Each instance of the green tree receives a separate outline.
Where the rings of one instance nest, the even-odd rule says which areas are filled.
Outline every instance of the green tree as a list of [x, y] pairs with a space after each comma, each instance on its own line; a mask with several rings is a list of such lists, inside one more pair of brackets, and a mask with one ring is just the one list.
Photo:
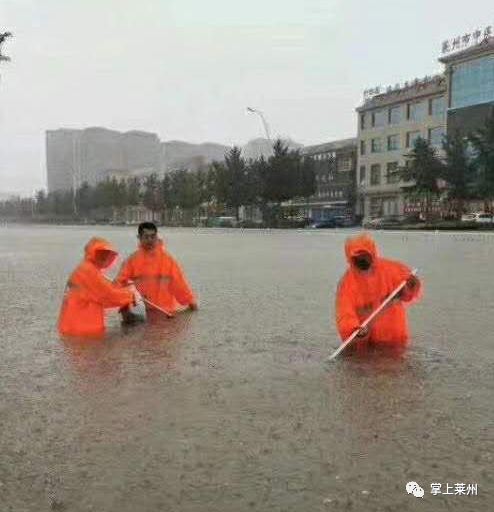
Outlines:
[[494, 114], [485, 121], [484, 127], [479, 129], [469, 136], [475, 155], [474, 162], [477, 167], [477, 195], [484, 200], [486, 209], [487, 210], [492, 208], [492, 202], [494, 198]]
[[315, 162], [313, 158], [300, 156], [298, 152], [294, 156], [296, 159], [298, 166], [298, 171], [299, 183], [296, 191], [296, 195], [304, 198], [308, 198], [312, 196], [316, 193], [317, 188], [315, 166]]
[[141, 196], [140, 191], [141, 187], [139, 178], [135, 177], [129, 179], [127, 185], [127, 204], [131, 206], [137, 206], [141, 200]]
[[225, 202], [227, 206], [234, 209], [237, 221], [239, 220], [239, 208], [245, 203], [248, 196], [247, 185], [247, 165], [245, 160], [242, 156], [240, 147], [235, 146], [225, 154], [225, 161], [224, 166], [226, 174], [226, 193]]
[[296, 189], [296, 174], [294, 168], [294, 160], [287, 146], [279, 139], [273, 145], [274, 154], [269, 157], [267, 164], [263, 169], [263, 185], [262, 196], [265, 201], [277, 204], [292, 198]]
[[168, 172], [162, 180], [160, 189], [162, 196], [162, 201], [164, 206], [165, 214], [165, 222], [171, 219], [172, 212], [177, 205], [176, 199], [176, 195], [173, 191], [173, 186], [171, 176]]
[[213, 161], [210, 167], [210, 174], [208, 175], [211, 188], [212, 197], [218, 207], [225, 205], [228, 199], [229, 191], [229, 179], [225, 164], [223, 162]]
[[426, 209], [425, 215], [427, 220], [430, 220], [431, 214], [432, 200], [440, 195], [439, 181], [442, 177], [444, 173], [444, 168], [443, 164], [437, 155], [435, 148], [431, 146], [427, 140], [419, 137], [415, 142], [413, 149], [405, 156], [406, 160], [406, 165], [397, 169], [397, 173], [404, 182], [409, 184], [403, 187], [406, 195], [415, 198], [425, 199]]
[[38, 214], [43, 214], [41, 215], [48, 213], [48, 206], [49, 208], [46, 192], [43, 190], [38, 190], [36, 193], [35, 198], [35, 202], [36, 204], [35, 209]]
[[261, 185], [261, 194], [263, 215], [268, 222], [278, 223], [281, 215], [281, 203], [297, 197], [307, 197], [313, 194], [316, 189], [314, 163], [309, 159], [304, 160], [298, 150], [289, 150], [288, 146], [278, 139], [273, 146], [273, 154], [267, 162], [261, 161], [257, 164]]
[[93, 195], [94, 191], [92, 187], [85, 181], [77, 190], [76, 195], [76, 201], [78, 210], [80, 214], [87, 218], [88, 217], [93, 206]]
[[144, 206], [150, 210], [151, 209], [153, 221], [155, 218], [155, 214], [162, 209], [163, 205], [163, 199], [161, 191], [161, 184], [157, 177], [158, 176], [154, 173], [145, 179], [144, 185], [143, 202]]
[[464, 204], [465, 199], [471, 198], [475, 183], [475, 165], [468, 153], [469, 142], [458, 130], [454, 136], [446, 137], [443, 142], [443, 148], [446, 154], [444, 162], [443, 173], [443, 177], [447, 184], [447, 194], [448, 200], [454, 204], [457, 218], [460, 219], [463, 212]]

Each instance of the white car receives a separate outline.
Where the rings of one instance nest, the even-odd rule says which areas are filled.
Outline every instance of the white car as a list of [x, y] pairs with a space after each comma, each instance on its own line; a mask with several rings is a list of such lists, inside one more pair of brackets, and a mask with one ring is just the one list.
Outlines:
[[474, 212], [476, 213], [466, 214], [462, 215], [461, 220], [465, 222], [486, 223], [492, 223], [494, 222], [494, 218], [492, 214], [483, 212]]

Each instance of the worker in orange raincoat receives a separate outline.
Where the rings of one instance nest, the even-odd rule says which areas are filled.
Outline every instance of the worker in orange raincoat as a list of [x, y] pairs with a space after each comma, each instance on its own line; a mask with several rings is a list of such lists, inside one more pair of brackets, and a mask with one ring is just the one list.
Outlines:
[[85, 246], [85, 255], [83, 260], [72, 273], [68, 280], [58, 322], [58, 329], [62, 334], [75, 335], [95, 335], [103, 333], [105, 329], [104, 314], [104, 309], [121, 307], [135, 302], [135, 288], [130, 286], [124, 287], [118, 286], [105, 277], [102, 270], [110, 266], [116, 258], [118, 253], [109, 242], [102, 238], [93, 237]]
[[357, 345], [361, 346], [370, 343], [376, 343], [390, 345], [406, 344], [409, 338], [405, 305], [418, 298], [421, 287], [419, 279], [412, 275], [410, 268], [400, 262], [379, 256], [376, 244], [368, 234], [364, 233], [357, 236], [348, 238], [345, 243], [345, 252], [349, 267], [338, 285], [336, 304], [336, 315], [338, 331], [343, 341], [350, 336], [391, 293], [406, 279], [407, 283], [397, 296], [369, 325], [361, 329], [357, 337]]
[[[173, 314], [178, 309], [179, 305], [186, 306], [193, 310], [198, 309], [196, 296], [189, 284], [179, 264], [165, 248], [162, 240], [158, 239], [157, 226], [151, 222], [143, 222], [138, 227], [139, 246], [137, 251], [124, 261], [116, 279], [116, 283], [123, 285], [133, 282], [143, 298], [169, 313]], [[124, 322], [133, 323], [133, 315], [127, 306], [120, 309]], [[145, 308], [152, 314], [157, 311], [151, 307], [148, 301]]]

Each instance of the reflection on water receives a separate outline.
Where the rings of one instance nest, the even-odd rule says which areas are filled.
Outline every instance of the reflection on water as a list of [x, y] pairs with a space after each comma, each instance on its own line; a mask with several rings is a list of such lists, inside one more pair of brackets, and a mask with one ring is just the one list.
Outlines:
[[76, 373], [87, 378], [93, 383], [100, 379], [114, 379], [122, 376], [129, 365], [150, 365], [164, 369], [176, 369], [177, 361], [179, 355], [180, 345], [186, 335], [192, 315], [189, 311], [178, 314], [174, 319], [169, 319], [156, 315], [149, 315], [146, 323], [130, 326], [122, 325], [120, 330], [116, 329], [102, 336], [94, 337], [82, 337], [70, 336], [60, 338], [67, 360]]
[[[339, 343], [334, 323], [334, 296], [338, 280], [346, 268], [343, 247], [346, 232], [199, 230], [164, 229], [170, 250], [179, 258], [198, 293], [201, 307], [197, 313], [185, 312], [171, 320], [155, 317], [149, 323], [123, 328], [116, 310], [108, 314], [108, 332], [100, 339], [60, 339], [54, 328], [67, 275], [80, 259], [83, 245], [93, 234], [108, 238], [126, 255], [134, 249], [134, 229], [89, 227], [30, 227], [0, 228], [8, 247], [0, 247], [0, 423], [0, 501], [6, 510], [33, 512], [49, 510], [124, 512], [169, 510], [197, 512], [335, 510], [393, 511], [398, 510], [487, 510], [494, 450], [492, 434], [494, 348], [492, 343], [493, 279], [488, 272], [494, 253], [494, 237], [421, 233], [377, 233], [381, 253], [418, 267], [426, 286], [423, 300], [409, 309], [411, 345], [400, 350], [356, 347], [327, 367], [323, 362]], [[478, 483], [478, 497], [431, 497], [430, 483]], [[427, 492], [422, 501], [407, 495], [404, 485], [413, 479]]]

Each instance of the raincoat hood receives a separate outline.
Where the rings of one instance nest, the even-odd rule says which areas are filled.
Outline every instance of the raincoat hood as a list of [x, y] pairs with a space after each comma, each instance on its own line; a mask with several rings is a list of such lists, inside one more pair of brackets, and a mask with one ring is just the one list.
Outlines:
[[370, 235], [366, 233], [362, 233], [356, 236], [348, 238], [345, 243], [345, 252], [348, 263], [353, 267], [355, 267], [352, 258], [359, 252], [363, 251], [368, 252], [371, 256], [373, 261], [375, 262], [378, 256], [378, 251], [376, 243]]
[[104, 251], [111, 253], [113, 257], [106, 266], [107, 267], [111, 265], [114, 262], [118, 255], [118, 251], [114, 248], [110, 242], [103, 238], [97, 237], [93, 237], [88, 242], [85, 247], [85, 260], [90, 261], [98, 266], [102, 266], [99, 264], [98, 253]]

